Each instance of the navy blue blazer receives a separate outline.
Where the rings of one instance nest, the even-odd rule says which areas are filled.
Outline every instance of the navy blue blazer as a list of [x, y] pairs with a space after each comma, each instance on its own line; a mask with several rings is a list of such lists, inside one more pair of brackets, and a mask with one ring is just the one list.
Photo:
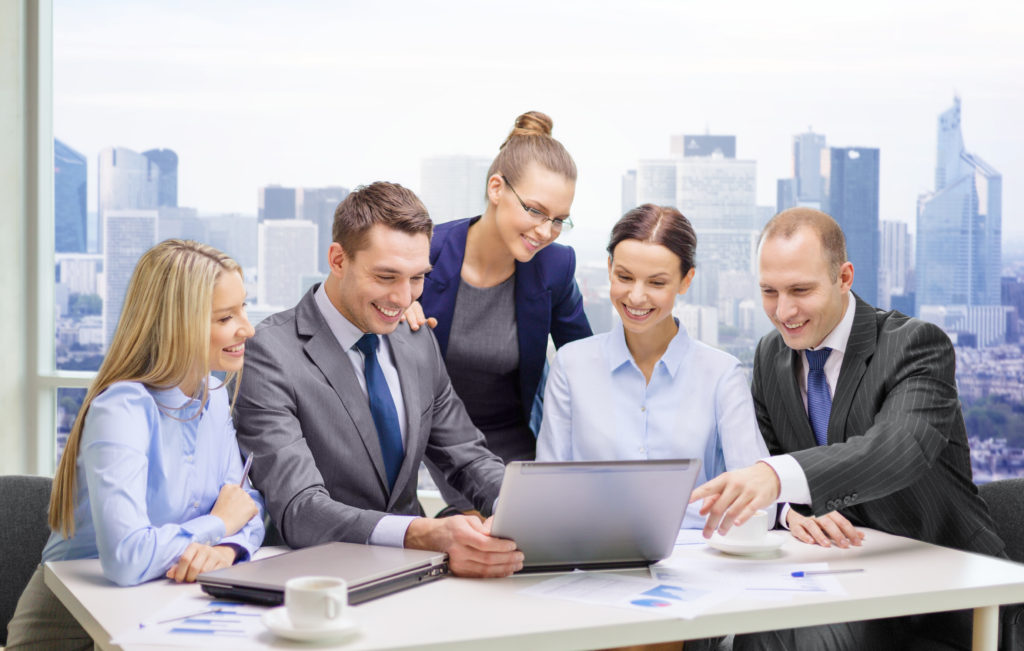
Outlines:
[[[556, 349], [566, 343], [593, 335], [583, 309], [582, 296], [575, 281], [575, 254], [571, 247], [552, 243], [539, 251], [528, 263], [515, 262], [515, 307], [519, 354], [519, 380], [525, 419], [529, 424], [534, 400], [545, 368], [548, 335], [552, 336]], [[426, 316], [437, 318], [438, 323], [434, 331], [442, 352], [446, 356], [462, 265], [464, 260], [468, 228], [481, 217], [457, 220], [437, 225], [434, 230], [431, 245], [430, 260], [433, 268], [426, 278], [420, 301]]]

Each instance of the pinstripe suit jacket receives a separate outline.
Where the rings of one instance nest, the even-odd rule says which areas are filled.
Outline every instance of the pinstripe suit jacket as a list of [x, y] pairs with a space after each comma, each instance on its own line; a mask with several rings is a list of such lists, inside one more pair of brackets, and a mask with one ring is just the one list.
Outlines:
[[752, 388], [759, 425], [771, 454], [792, 454], [806, 474], [815, 516], [837, 509], [854, 524], [962, 550], [999, 555], [1004, 546], [972, 480], [968, 444], [955, 382], [955, 353], [947, 336], [935, 325], [894, 312], [883, 312], [856, 298], [854, 321], [832, 402], [826, 446], [817, 446], [801, 396], [797, 377], [801, 370], [799, 352], [788, 348], [777, 331], [762, 338], [756, 352]]

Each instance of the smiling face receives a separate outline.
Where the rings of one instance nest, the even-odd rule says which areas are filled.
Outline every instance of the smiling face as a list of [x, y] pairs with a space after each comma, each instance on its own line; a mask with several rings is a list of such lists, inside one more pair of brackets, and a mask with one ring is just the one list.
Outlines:
[[683, 277], [680, 257], [662, 245], [643, 242], [633, 239], [626, 239], [617, 244], [609, 260], [610, 298], [621, 319], [627, 334], [644, 334], [663, 328], [674, 330], [674, 322], [670, 318], [676, 297], [687, 292], [694, 275], [693, 268]]
[[246, 315], [245, 302], [246, 294], [243, 282], [239, 273], [235, 271], [223, 271], [214, 284], [212, 303], [212, 319], [210, 331], [210, 349], [209, 353], [210, 371], [238, 372], [242, 369], [244, 357], [245, 341], [255, 333]]
[[331, 275], [327, 281], [326, 291], [332, 303], [343, 316], [365, 333], [388, 334], [395, 330], [403, 313], [422, 293], [425, 274], [430, 270], [429, 255], [430, 240], [425, 233], [411, 234], [377, 223], [367, 233], [364, 247], [349, 256], [338, 243], [332, 243], [329, 252]]
[[536, 163], [530, 163], [514, 182], [514, 193], [498, 173], [488, 179], [488, 200], [495, 206], [496, 224], [500, 239], [515, 259], [521, 262], [527, 262], [540, 250], [555, 240], [560, 233], [547, 219], [542, 222], [523, 209], [523, 204], [551, 218], [560, 219], [569, 217], [576, 184], [559, 173], [551, 171]]
[[846, 309], [854, 274], [852, 263], [846, 262], [841, 265], [836, 280], [832, 279], [820, 238], [812, 227], [801, 227], [788, 238], [779, 235], [771, 236], [762, 243], [759, 255], [759, 279], [764, 310], [782, 336], [787, 346], [795, 350], [817, 347], [840, 322]]

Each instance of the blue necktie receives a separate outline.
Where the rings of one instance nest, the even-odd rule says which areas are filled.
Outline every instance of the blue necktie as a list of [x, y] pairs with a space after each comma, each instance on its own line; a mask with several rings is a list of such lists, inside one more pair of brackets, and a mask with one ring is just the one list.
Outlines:
[[818, 350], [805, 350], [809, 368], [807, 387], [808, 416], [818, 445], [827, 445], [827, 434], [831, 405], [831, 398], [824, 370], [824, 365], [833, 349], [825, 347]]
[[364, 355], [364, 373], [372, 417], [376, 427], [382, 452], [389, 489], [393, 489], [404, 455], [401, 433], [397, 411], [389, 388], [377, 358], [376, 351], [379, 344], [378, 334], [366, 333], [354, 344]]

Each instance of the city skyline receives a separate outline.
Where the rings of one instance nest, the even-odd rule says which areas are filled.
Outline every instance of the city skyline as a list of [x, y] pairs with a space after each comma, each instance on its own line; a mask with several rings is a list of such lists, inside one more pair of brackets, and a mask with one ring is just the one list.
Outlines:
[[[573, 212], [579, 228], [566, 241], [588, 241], [590, 229], [604, 235], [619, 213], [621, 179], [631, 161], [670, 156], [666, 133], [734, 133], [740, 142], [735, 157], [757, 161], [757, 204], [774, 205], [777, 179], [791, 176], [790, 146], [793, 135], [812, 129], [827, 136], [830, 146], [882, 148], [880, 219], [915, 223], [916, 196], [933, 187], [935, 135], [932, 118], [956, 93], [964, 98], [965, 137], [1009, 180], [1024, 175], [1024, 138], [1017, 116], [1024, 112], [1024, 87], [1007, 81], [1024, 78], [1024, 47], [1011, 26], [1024, 10], [1009, 3], [989, 2], [969, 7], [953, 3], [893, 7], [868, 2], [851, 13], [806, 2], [792, 4], [793, 21], [777, 8], [752, 4], [744, 10], [643, 1], [625, 8], [572, 2], [544, 7], [544, 21], [459, 1], [441, 9], [401, 3], [397, 10], [351, 4], [299, 3], [280, 13], [273, 4], [257, 2], [244, 14], [215, 6], [198, 11], [138, 3], [100, 2], [85, 8], [58, 0], [55, 5], [55, 135], [94, 161], [97, 150], [114, 144], [142, 151], [154, 146], [172, 148], [182, 159], [178, 202], [209, 214], [256, 212], [255, 188], [272, 184], [351, 187], [385, 177], [418, 190], [421, 160], [434, 155], [493, 156], [518, 112], [539, 108], [555, 118], [555, 134], [575, 157], [581, 170]], [[1005, 239], [1022, 237], [1024, 196], [1009, 183], [1004, 197]], [[494, 32], [520, 35], [521, 48], [494, 47]]]

